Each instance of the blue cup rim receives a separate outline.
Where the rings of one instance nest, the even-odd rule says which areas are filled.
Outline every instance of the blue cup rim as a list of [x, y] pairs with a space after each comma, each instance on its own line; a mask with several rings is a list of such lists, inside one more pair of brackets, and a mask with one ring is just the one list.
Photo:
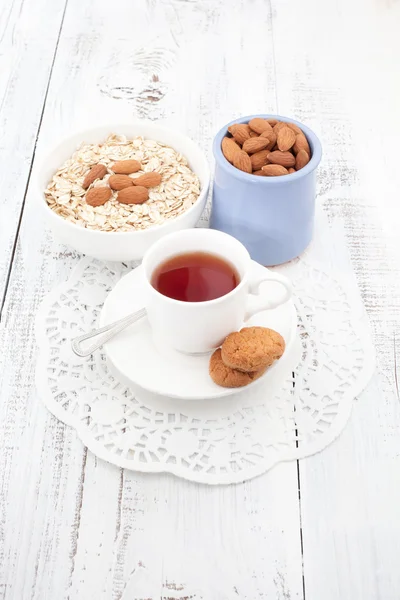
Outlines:
[[[322, 149], [320, 141], [316, 134], [308, 127], [302, 123], [294, 119], [278, 115], [270, 114], [255, 114], [232, 120], [219, 130], [214, 139], [213, 146], [213, 153], [217, 164], [231, 175], [239, 179], [250, 182], [256, 182], [262, 185], [282, 185], [286, 183], [293, 182], [301, 178], [306, 176], [317, 168], [321, 160], [322, 154]], [[300, 170], [291, 174], [278, 177], [261, 177], [241, 171], [229, 163], [222, 153], [221, 146], [222, 140], [228, 132], [228, 127], [234, 124], [238, 124], [247, 123], [255, 117], [266, 119], [274, 119], [281, 121], [293, 123], [299, 127], [304, 133], [311, 147], [312, 155], [308, 164]]]

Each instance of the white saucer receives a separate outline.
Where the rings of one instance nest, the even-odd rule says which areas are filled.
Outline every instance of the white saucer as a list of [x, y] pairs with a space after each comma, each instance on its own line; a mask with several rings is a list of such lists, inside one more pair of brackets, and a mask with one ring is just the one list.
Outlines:
[[[281, 385], [297, 364], [297, 355], [296, 332], [297, 320], [293, 300], [275, 309], [259, 313], [249, 320], [247, 324], [269, 327], [279, 332], [285, 338], [286, 350], [281, 359], [273, 364], [262, 377], [244, 388], [224, 388], [215, 384], [210, 377], [208, 371], [209, 356], [187, 356], [168, 348], [164, 348], [155, 344], [148, 320], [144, 318], [117, 335], [105, 345], [105, 352], [115, 370], [128, 382], [153, 393], [174, 398], [194, 400], [224, 397], [247, 390], [256, 385], [268, 385], [268, 390], [273, 385]], [[140, 265], [119, 281], [107, 298], [101, 313], [101, 325], [105, 325], [145, 306], [142, 282], [143, 273]], [[251, 267], [255, 275], [265, 272], [265, 268], [253, 261]], [[261, 285], [260, 293], [268, 294], [270, 287], [277, 284], [268, 282]]]

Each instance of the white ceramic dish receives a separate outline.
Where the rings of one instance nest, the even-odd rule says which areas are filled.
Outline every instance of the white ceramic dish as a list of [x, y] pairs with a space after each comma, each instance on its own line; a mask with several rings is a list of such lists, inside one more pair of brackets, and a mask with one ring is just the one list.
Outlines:
[[[179, 230], [193, 227], [197, 224], [206, 204], [210, 181], [209, 165], [203, 151], [187, 136], [149, 121], [136, 120], [129, 123], [113, 123], [81, 131], [65, 139], [49, 152], [40, 162], [35, 172], [34, 186], [38, 207], [56, 238], [80, 252], [99, 259], [117, 261], [140, 260], [148, 248], [158, 239], [168, 233]], [[122, 232], [106, 232], [89, 230], [75, 225], [56, 214], [48, 206], [44, 197], [44, 191], [50, 179], [63, 162], [70, 157], [82, 141], [92, 143], [105, 139], [111, 133], [123, 134], [130, 138], [139, 135], [168, 144], [187, 158], [189, 165], [199, 178], [201, 186], [200, 196], [194, 205], [181, 215], [162, 224], [154, 226], [144, 231]]]
[[[188, 400], [195, 400], [225, 397], [237, 393], [241, 393], [254, 386], [267, 385], [269, 393], [274, 386], [280, 386], [298, 363], [299, 347], [296, 332], [296, 313], [292, 300], [277, 308], [259, 313], [250, 320], [249, 324], [269, 327], [278, 331], [285, 339], [286, 349], [282, 358], [269, 368], [263, 377], [244, 388], [229, 389], [218, 386], [211, 380], [208, 371], [209, 355], [197, 356], [188, 356], [155, 344], [147, 317], [122, 332], [105, 345], [105, 350], [111, 365], [125, 382], [159, 395]], [[120, 280], [108, 296], [102, 310], [101, 321], [102, 326], [123, 317], [145, 305], [143, 278], [143, 268], [140, 266]], [[265, 268], [252, 261], [251, 271], [257, 276], [265, 272]], [[268, 293], [268, 283], [260, 286], [260, 294]]]

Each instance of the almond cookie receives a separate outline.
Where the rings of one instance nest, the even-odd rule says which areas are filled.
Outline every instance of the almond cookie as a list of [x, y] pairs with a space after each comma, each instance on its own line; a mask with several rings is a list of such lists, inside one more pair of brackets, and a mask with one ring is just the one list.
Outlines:
[[221, 352], [222, 359], [227, 367], [248, 373], [269, 367], [273, 362], [281, 357], [285, 348], [285, 343], [281, 335], [275, 331], [271, 329], [260, 327], [247, 327], [238, 332], [229, 334], [222, 345]]
[[245, 372], [229, 368], [224, 363], [221, 356], [221, 349], [217, 349], [211, 356], [209, 366], [209, 372], [211, 377], [216, 384], [223, 387], [232, 388], [245, 386], [262, 376], [267, 368], [261, 369], [257, 371], [247, 373]]

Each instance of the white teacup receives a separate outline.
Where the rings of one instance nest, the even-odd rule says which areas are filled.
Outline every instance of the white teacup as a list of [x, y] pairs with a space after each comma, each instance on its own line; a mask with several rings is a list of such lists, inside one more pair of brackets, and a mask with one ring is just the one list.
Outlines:
[[[146, 306], [148, 317], [154, 336], [157, 341], [183, 353], [195, 354], [209, 352], [220, 346], [227, 335], [240, 329], [248, 319], [258, 312], [275, 308], [288, 300], [292, 294], [290, 281], [284, 276], [266, 270], [264, 275], [256, 279], [250, 277], [251, 258], [245, 247], [233, 237], [220, 231], [208, 229], [188, 229], [170, 234], [157, 241], [145, 254], [143, 262], [147, 301]], [[152, 276], [156, 268], [171, 257], [190, 252], [206, 252], [220, 257], [235, 267], [240, 277], [240, 282], [237, 287], [225, 295], [216, 299], [202, 302], [186, 302], [169, 298], [156, 290], [151, 284]], [[256, 295], [262, 282], [278, 282], [282, 288], [282, 293], [278, 295], [274, 286], [269, 297]]]

